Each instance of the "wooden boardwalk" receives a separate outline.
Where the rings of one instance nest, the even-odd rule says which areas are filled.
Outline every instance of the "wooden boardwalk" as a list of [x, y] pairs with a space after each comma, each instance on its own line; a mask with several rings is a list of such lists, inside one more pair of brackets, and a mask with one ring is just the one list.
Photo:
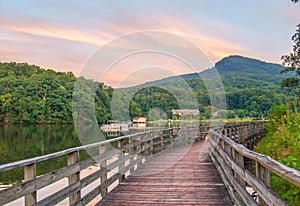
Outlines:
[[[24, 180], [0, 190], [0, 205], [20, 205], [13, 201], [22, 200], [26, 206], [39, 205], [57, 205], [69, 198], [69, 205], [77, 206], [88, 205], [111, 205], [249, 205], [278, 205], [287, 206], [289, 205], [270, 188], [271, 183], [270, 172], [274, 173], [300, 189], [300, 171], [287, 167], [267, 156], [250, 150], [239, 143], [246, 143], [250, 146], [262, 137], [264, 132], [263, 123], [255, 122], [254, 123], [230, 124], [220, 127], [214, 127], [209, 130], [202, 128], [196, 128], [192, 125], [184, 128], [172, 128], [142, 132], [77, 147], [42, 156], [0, 165], [0, 173], [22, 168], [24, 172]], [[37, 176], [37, 164], [56, 158], [66, 158], [66, 163], [61, 167], [48, 173]], [[67, 178], [69, 183], [63, 187], [52, 191], [41, 199], [41, 191]], [[194, 137], [195, 129], [199, 135], [194, 138], [201, 139], [208, 133], [210, 137], [209, 143], [203, 140], [188, 147], [183, 146], [173, 149], [167, 148], [183, 145], [187, 142], [193, 142], [188, 137]], [[106, 167], [101, 167], [90, 173], [86, 177], [81, 177], [81, 173], [98, 163], [108, 164]], [[85, 150], [93, 151], [93, 156], [87, 159], [81, 160], [80, 156]], [[257, 191], [257, 198], [253, 198], [247, 190], [250, 186]], [[151, 158], [141, 156], [147, 154], [156, 154]], [[111, 149], [112, 144], [117, 145], [118, 149]], [[110, 192], [110, 190], [121, 180], [120, 184]], [[99, 202], [100, 193], [104, 198]], [[248, 167], [249, 163], [256, 168]], [[119, 170], [122, 174], [114, 173]], [[124, 179], [124, 172], [128, 177]], [[142, 164], [145, 159], [148, 160]]]
[[[153, 205], [233, 205], [229, 195], [217, 171], [208, 154], [208, 142], [202, 141], [192, 145], [190, 149], [186, 148], [177, 148], [173, 150], [163, 152], [148, 161], [139, 169], [122, 182], [101, 201], [98, 205]], [[168, 168], [164, 167], [173, 160], [177, 161], [174, 165]]]

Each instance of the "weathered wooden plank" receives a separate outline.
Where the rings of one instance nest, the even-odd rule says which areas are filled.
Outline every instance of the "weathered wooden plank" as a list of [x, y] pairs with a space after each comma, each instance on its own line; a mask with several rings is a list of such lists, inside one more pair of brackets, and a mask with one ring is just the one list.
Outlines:
[[[125, 161], [121, 161], [123, 162], [118, 166], [118, 170], [121, 175], [121, 172], [123, 169], [125, 165]], [[118, 143], [118, 148], [122, 148], [124, 146], [124, 142], [123, 140], [119, 140]], [[123, 159], [124, 157], [124, 153], [122, 152], [120, 152], [118, 156], [118, 159]], [[119, 180], [119, 182], [123, 181], [124, 178], [125, 180], [125, 174], [122, 174], [122, 175]], [[130, 158], [125, 158], [128, 159]]]
[[42, 188], [70, 175], [80, 171], [80, 163], [77, 163], [72, 165], [64, 167], [55, 171], [51, 172], [27, 181], [17, 184], [13, 186], [0, 191], [0, 205], [3, 205], [8, 203], [21, 197], [31, 193]]
[[257, 156], [257, 161], [267, 169], [272, 172], [293, 184], [294, 185], [298, 187], [300, 187], [300, 171], [288, 167], [278, 162], [267, 156], [259, 156], [258, 158]]
[[54, 205], [55, 205], [67, 198], [71, 194], [77, 193], [81, 188], [81, 184], [79, 180], [78, 182], [77, 182], [62, 189], [47, 197], [41, 200], [35, 204], [33, 205], [37, 206]]
[[[27, 181], [35, 178], [36, 176], [36, 164], [32, 164], [30, 165], [29, 165], [25, 167], [24, 168], [24, 180]], [[25, 206], [30, 206], [36, 203], [37, 201], [37, 194], [35, 190], [33, 191], [31, 191], [33, 192], [25, 196]]]
[[[215, 162], [216, 162], [216, 167], [225, 171], [220, 175], [230, 179], [224, 181], [225, 185], [231, 185], [232, 189], [227, 190], [238, 198], [240, 197], [245, 200], [246, 204], [252, 204], [249, 196], [244, 189], [244, 179], [250, 184], [254, 184], [262, 194], [262, 199], [266, 199], [268, 204], [273, 204], [277, 205], [283, 203], [276, 196], [273, 191], [267, 188], [268, 182], [262, 183], [251, 176], [244, 170], [243, 159], [245, 157], [252, 158], [258, 162], [263, 168], [270, 171], [274, 170], [282, 177], [289, 179], [289, 181], [298, 184], [299, 172], [280, 165], [277, 169], [278, 163], [266, 156], [250, 151], [245, 147], [233, 142], [230, 138], [218, 134], [211, 137], [211, 152], [217, 154]], [[130, 135], [126, 137], [122, 137], [100, 143], [93, 144], [80, 147], [74, 148], [60, 152], [59, 155], [66, 155], [70, 156], [73, 152], [78, 152], [83, 149], [92, 148], [114, 142], [120, 142], [129, 139], [129, 144], [120, 145], [117, 150], [108, 151], [100, 155], [94, 157], [81, 163], [75, 163], [74, 168], [79, 166], [82, 170], [93, 164], [106, 160], [116, 154], [122, 155], [118, 160], [107, 166], [109, 168], [114, 168], [120, 166], [120, 171], [123, 171], [125, 161], [129, 159], [134, 160], [133, 156], [148, 155], [144, 157], [139, 157], [138, 162], [139, 166], [152, 152], [159, 152], [167, 147], [174, 139], [168, 138], [175, 134], [173, 130], [169, 130], [169, 132], [160, 132], [163, 130], [158, 130], [155, 135], [153, 133], [134, 135]], [[174, 166], [174, 170], [166, 170], [167, 174], [160, 174], [155, 177], [150, 177], [144, 178], [147, 184], [152, 182], [154, 186], [158, 187], [163, 185], [166, 186], [171, 183], [163, 183], [160, 181], [167, 181], [169, 174], [176, 175], [173, 179], [177, 184], [172, 183], [172, 188], [177, 185], [186, 186], [190, 183], [195, 186], [194, 181], [201, 181], [204, 176], [205, 170], [198, 169], [198, 177], [187, 178], [192, 170], [187, 170], [186, 167], [192, 167], [190, 163], [186, 163], [179, 166]], [[78, 180], [81, 184], [80, 188], [84, 187], [108, 172], [106, 169], [100, 170], [94, 173], [82, 180]], [[256, 134], [255, 132], [249, 132], [244, 129], [242, 123], [238, 129], [229, 131], [225, 133], [236, 135], [242, 140], [248, 136]], [[193, 135], [190, 130], [195, 128], [186, 127], [181, 132], [181, 137], [184, 133], [185, 137], [178, 138], [177, 144], [188, 143], [192, 139], [188, 137]], [[0, 170], [5, 171], [17, 165], [26, 166], [32, 161], [44, 161], [40, 158], [36, 159], [33, 158], [29, 161], [22, 162], [6, 165], [0, 165]], [[23, 194], [34, 191], [40, 187], [44, 187], [44, 183], [37, 183], [37, 185], [30, 185], [31, 180], [24, 182], [29, 187], [24, 189]], [[101, 191], [96, 188], [91, 194], [80, 200], [81, 204], [86, 203]], [[114, 176], [110, 179], [106, 179], [100, 188], [102, 188], [111, 181], [116, 181], [120, 176]], [[168, 161], [174, 161], [178, 157], [172, 156], [167, 158], [161, 157], [161, 163]], [[154, 164], [149, 164], [148, 167], [152, 172], [157, 172], [163, 167], [158, 167], [154, 169]], [[47, 202], [54, 203], [53, 196], [46, 198], [41, 202]], [[219, 139], [222, 142], [227, 154], [223, 155], [224, 152], [218, 144]], [[207, 179], [206, 186], [211, 185], [212, 175]], [[43, 158], [54, 158], [59, 153], [48, 156], [43, 156]], [[151, 196], [154, 192], [143, 192], [144, 196]], [[167, 195], [173, 195], [177, 199], [176, 192], [171, 192]], [[253, 130], [252, 126], [248, 124], [244, 124], [247, 128]], [[134, 155], [123, 155], [125, 151], [128, 151]], [[42, 177], [45, 179], [54, 176], [50, 174]], [[73, 173], [68, 173], [68, 176], [74, 173], [78, 175], [78, 171], [74, 169]], [[191, 195], [188, 199], [188, 193], [185, 199], [194, 200]], [[75, 193], [79, 194], [80, 189], [74, 189]], [[0, 202], [1, 200], [1, 195], [8, 191], [6, 189], [2, 194], [0, 191]], [[130, 168], [132, 173], [134, 167], [130, 164]], [[136, 183], [140, 181], [140, 178], [135, 178]], [[193, 154], [185, 157], [192, 158]], [[141, 167], [140, 174], [144, 171]], [[193, 167], [201, 166], [196, 164]], [[59, 179], [55, 177], [53, 181]], [[61, 196], [54, 196], [55, 197], [62, 198]], [[211, 172], [210, 169], [205, 172]], [[172, 198], [167, 200], [171, 202]], [[181, 181], [187, 182], [182, 184]], [[16, 189], [17, 185], [12, 188]], [[217, 164], [219, 160], [220, 165]], [[122, 192], [120, 195], [124, 195]]]
[[[245, 170], [245, 165], [244, 156], [240, 154], [240, 153], [233, 149], [233, 156], [234, 162], [236, 162], [239, 167], [237, 168], [232, 167], [235, 172], [235, 177], [243, 188], [246, 188], [246, 182], [243, 180], [245, 179], [243, 171]], [[240, 171], [238, 172], [235, 170], [237, 170], [240, 169]], [[240, 175], [241, 174], [243, 175]]]
[[242, 155], [250, 159], [257, 161], [267, 169], [272, 172], [285, 179], [291, 183], [298, 187], [300, 187], [300, 171], [288, 167], [280, 163], [265, 155], [260, 154], [255, 152], [248, 149], [242, 145], [236, 143], [227, 137], [221, 135], [213, 131], [210, 131], [211, 135], [213, 136], [217, 136], [227, 142], [231, 147]]
[[[107, 160], [104, 160], [100, 162], [100, 170], [106, 170], [107, 162]], [[106, 145], [103, 145], [99, 146], [99, 155], [101, 155], [105, 153], [107, 148], [106, 149]], [[103, 183], [106, 179], [107, 181], [107, 172], [104, 172], [106, 173], [100, 175], [100, 182]], [[107, 192], [107, 188], [105, 188], [100, 191], [101, 195], [101, 197], [102, 197], [106, 196]]]
[[[268, 170], [264, 167], [257, 161], [256, 162], [256, 174], [257, 178], [263, 182], [266, 187], [270, 187], [270, 171]], [[260, 204], [260, 205], [265, 206], [269, 205], [264, 201], [264, 198], [260, 197], [263, 195], [261, 191], [258, 191], [258, 200]]]
[[246, 170], [245, 173], [245, 178], [247, 183], [252, 187], [258, 191], [260, 191], [260, 194], [261, 196], [267, 204], [272, 205], [278, 205], [287, 206], [288, 204], [283, 200], [273, 191], [269, 188], [266, 187], [263, 182], [258, 179], [250, 172]]
[[[79, 153], [80, 152], [76, 151], [72, 153], [70, 153], [68, 154], [67, 163], [69, 165], [75, 164], [79, 162]], [[69, 186], [70, 185], [74, 184], [78, 182], [79, 182], [80, 178], [80, 173], [79, 171], [72, 174], [68, 177]], [[81, 198], [81, 194], [80, 191], [77, 191], [73, 194], [70, 193], [69, 200], [70, 204], [71, 204], [77, 201]]]
[[79, 201], [75, 203], [74, 203], [70, 206], [81, 206], [86, 205], [99, 195], [103, 189], [106, 189], [101, 187], [97, 187], [95, 188], [86, 195]]
[[216, 149], [215, 153], [217, 156], [218, 160], [220, 160], [222, 164], [222, 166], [228, 166], [232, 169], [243, 179], [245, 179], [245, 173], [244, 175], [245, 170], [234, 161], [230, 158], [220, 146], [217, 146]]
[[[108, 169], [102, 168], [102, 170], [96, 172], [77, 182], [59, 191], [40, 201], [35, 205], [52, 205], [56, 204], [60, 202], [66, 198], [71, 194], [78, 192], [82, 188], [94, 181], [98, 178], [104, 173], [107, 173]], [[117, 173], [110, 178], [104, 181], [100, 186], [100, 191], [105, 188], [109, 186], [118, 179], [121, 175]], [[113, 163], [115, 164], [110, 166], [114, 168], [122, 162], [122, 160], [118, 160], [120, 161]], [[80, 199], [73, 203], [71, 203], [75, 205], [83, 200], [80, 200]], [[135, 164], [141, 160], [142, 159], [138, 159], [134, 162]], [[129, 170], [130, 166], [130, 165], [123, 169]], [[91, 193], [91, 195], [95, 195], [95, 193]], [[87, 200], [83, 202], [85, 202], [89, 199], [85, 199]]]
[[[76, 182], [78, 179], [79, 171], [84, 169], [98, 162], [104, 161], [114, 155], [126, 150], [131, 149], [131, 150], [142, 143], [147, 139], [160, 139], [159, 132], [162, 130], [158, 130], [155, 132], [159, 135], [153, 135], [153, 131], [145, 133], [151, 133], [150, 138], [144, 138], [143, 141], [131, 141], [131, 144], [124, 145], [117, 150], [108, 151], [104, 154], [99, 155], [84, 161], [80, 163], [75, 163], [66, 167], [60, 169], [56, 171], [41, 176], [31, 180], [25, 181], [23, 183], [15, 185], [12, 187], [5, 189], [0, 192], [0, 200], [1, 204], [4, 204], [19, 198], [23, 196], [31, 193], [35, 193], [35, 191], [55, 182], [65, 177], [69, 176], [76, 177]], [[29, 159], [3, 165], [0, 165], [0, 171], [4, 171], [18, 167], [26, 166], [35, 163], [64, 155], [68, 155], [69, 157], [78, 152], [85, 149], [93, 148], [97, 146], [105, 146], [105, 145], [116, 141], [120, 141], [126, 139], [132, 139], [140, 136], [141, 132], [140, 134], [130, 135], [126, 137], [115, 138], [115, 139], [83, 146], [72, 148], [66, 150], [51, 154]], [[139, 150], [134, 154], [139, 154], [150, 148], [150, 145], [145, 145]], [[163, 137], [164, 136], [168, 137], [169, 133], [163, 133]], [[163, 141], [167, 142], [170, 141], [166, 139]], [[77, 199], [78, 197], [79, 191], [77, 191]], [[109, 167], [117, 165], [113, 164]], [[124, 162], [121, 163], [124, 164]]]
[[[211, 203], [213, 205], [232, 205], [231, 201], [223, 183], [221, 181], [217, 174], [213, 164], [207, 164], [206, 160], [204, 164], [193, 164], [195, 161], [198, 162], [200, 149], [197, 147], [204, 142], [199, 142], [199, 145], [193, 145], [186, 156], [182, 156], [181, 154], [183, 150], [180, 148], [175, 148], [177, 154], [174, 160], [179, 161], [172, 170], [173, 166], [155, 172], [151, 174], [144, 175], [143, 171], [147, 172], [149, 167], [154, 169], [155, 165], [159, 168], [163, 168], [165, 161], [160, 161], [161, 158], [167, 160], [168, 158], [173, 159], [175, 153], [172, 151], [165, 151], [156, 155], [145, 163], [144, 165], [131, 176], [126, 179], [102, 200], [99, 204], [110, 205], [118, 204], [121, 205], [130, 205], [135, 203], [144, 204], [155, 204], [184, 205], [188, 204], [201, 205], [201, 204], [208, 205]], [[185, 165], [183, 170], [178, 170], [179, 165]], [[210, 170], [204, 170], [208, 167], [213, 168]], [[183, 191], [190, 191], [185, 193]], [[210, 196], [211, 193], [215, 193], [214, 194]], [[205, 169], [200, 168], [205, 167]]]
[[218, 160], [221, 158], [217, 156], [216, 157], [215, 153], [210, 153], [210, 155], [214, 164], [217, 169], [220, 176], [226, 187], [229, 194], [233, 201], [236, 205], [243, 205], [243, 204], [237, 195], [235, 191], [235, 190], [231, 184], [231, 182], [227, 177], [226, 172], [222, 169], [224, 169], [220, 163], [222, 161]]
[[[211, 133], [212, 138], [211, 151], [211, 155], [216, 156], [215, 164], [221, 163], [220, 169], [221, 167], [222, 171], [226, 166], [230, 166], [234, 171], [238, 175], [239, 175], [238, 179], [241, 183], [234, 186], [237, 192], [241, 193], [244, 189], [244, 180], [252, 187], [256, 189], [260, 197], [260, 205], [287, 205], [275, 192], [270, 189], [269, 168], [271, 166], [270, 170], [276, 170], [276, 171], [280, 170], [280, 176], [283, 177], [287, 171], [291, 171], [292, 175], [288, 175], [291, 180], [290, 182], [297, 181], [298, 176], [299, 172], [284, 166], [286, 168], [277, 167], [279, 163], [269, 157], [250, 151], [242, 145], [239, 145], [228, 138], [218, 134], [214, 132], [215, 133]], [[218, 144], [218, 138], [234, 149], [233, 154], [239, 153], [242, 157], [245, 156], [249, 158], [257, 161], [257, 175], [261, 180], [255, 177], [250, 171], [244, 170], [243, 165], [239, 165], [239, 160], [235, 161], [229, 156], [223, 150]], [[226, 176], [230, 179], [226, 182], [235, 182], [237, 178], [231, 177], [231, 173], [223, 172], [221, 176]], [[244, 200], [248, 196], [244, 196], [242, 193], [238, 195]], [[231, 196], [234, 196], [231, 191], [231, 189], [229, 189]], [[231, 184], [226, 184], [227, 188]], [[234, 197], [235, 200], [239, 198]], [[225, 182], [227, 180], [222, 180]]]
[[[140, 157], [133, 162], [125, 167], [121, 170], [121, 174], [117, 173], [115, 175], [108, 179], [103, 180], [99, 186], [99, 187], [94, 188], [93, 190], [86, 195], [80, 200], [73, 204], [71, 205], [77, 205], [77, 206], [81, 205], [85, 205], [91, 201], [95, 198], [105, 189], [118, 179], [121, 177], [122, 173], [124, 173], [132, 168], [132, 166], [136, 164], [142, 160]], [[101, 176], [105, 171], [98, 171], [90, 175], [83, 179], [81, 181], [82, 188], [86, 186], [97, 179], [97, 178]], [[105, 170], [105, 168], [101, 168], [101, 170]]]
[[233, 189], [230, 185], [230, 183], [227, 179], [227, 178], [218, 161], [212, 152], [211, 154], [210, 152], [210, 156], [213, 162], [214, 162], [214, 166], [215, 166], [224, 184], [227, 189], [228, 192], [233, 202], [234, 203], [238, 205], [241, 205], [240, 201], [237, 197]]
[[125, 136], [118, 137], [116, 138], [103, 141], [87, 145], [85, 145], [68, 149], [54, 153], [41, 156], [28, 159], [0, 165], [0, 172], [6, 171], [8, 170], [29, 165], [43, 161], [58, 157], [72, 153], [76, 151], [80, 151], [98, 147], [101, 145], [111, 144], [112, 142], [116, 142], [120, 140], [126, 140], [124, 139], [134, 138], [139, 136], [142, 134], [146, 134], [152, 132], [158, 132], [162, 131], [161, 129], [159, 130], [155, 130], [137, 133]]

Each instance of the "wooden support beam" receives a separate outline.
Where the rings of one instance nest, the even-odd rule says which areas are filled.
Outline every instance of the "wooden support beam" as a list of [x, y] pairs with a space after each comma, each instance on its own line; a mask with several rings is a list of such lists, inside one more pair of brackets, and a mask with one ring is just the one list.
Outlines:
[[[104, 155], [106, 151], [106, 145], [100, 145], [99, 148], [99, 153], [100, 155]], [[108, 191], [107, 187], [103, 187], [101, 190], [101, 196], [102, 198], [106, 196], [108, 192]], [[107, 173], [106, 173], [102, 175], [100, 179], [101, 186], [107, 179]], [[104, 168], [106, 168], [107, 164], [107, 160], [104, 160], [100, 162], [100, 170]]]
[[[131, 156], [129, 160], [129, 165], [131, 165], [130, 170], [130, 176], [134, 171], [134, 167], [136, 166], [132, 163], [134, 163], [134, 153], [133, 155], [134, 151], [134, 147], [131, 147], [129, 150], [129, 155]], [[133, 139], [131, 138], [129, 138], [129, 144], [132, 144], [133, 143]]]
[[160, 134], [161, 145], [160, 145], [162, 149], [164, 145], [163, 141], [164, 139], [163, 135], [163, 131], [161, 131]]
[[[264, 184], [266, 186], [269, 188], [270, 188], [270, 171], [267, 169], [262, 165], [258, 162], [256, 160], [256, 174], [257, 178], [261, 180]], [[268, 204], [264, 201], [259, 192], [258, 193], [258, 198], [259, 204], [263, 206], [267, 206]]]
[[[69, 153], [67, 159], [67, 164], [70, 165], [77, 164], [75, 163], [79, 162], [79, 153], [78, 151], [74, 151], [76, 152]], [[80, 190], [74, 193], [69, 196], [69, 201], [70, 205], [71, 205], [76, 202], [80, 200], [81, 198], [81, 194]], [[68, 177], [69, 185], [71, 185], [75, 183], [80, 181], [80, 171], [77, 172], [73, 174]]]
[[[238, 152], [234, 150], [233, 151], [233, 157], [236, 163], [243, 169], [245, 169], [245, 160], [243, 155], [242, 155]], [[234, 177], [235, 175], [235, 177], [242, 187], [244, 189], [246, 189], [246, 183], [235, 171]]]
[[[35, 178], [36, 176], [36, 165], [35, 163], [24, 167], [24, 181], [27, 181]], [[25, 206], [29, 206], [34, 205], [37, 201], [37, 192], [36, 191], [32, 192], [32, 193], [25, 196]]]
[[[123, 169], [125, 166], [125, 162], [123, 162], [119, 167], [119, 175], [120, 173], [121, 175], [119, 179], [119, 183], [125, 179], [125, 174], [121, 174], [122, 173]], [[118, 159], [121, 160], [124, 158], [124, 154], [123, 151], [120, 150], [119, 152]], [[122, 146], [123, 148], [124, 142], [123, 138], [122, 140], [119, 140], [118, 143], [118, 148], [120, 149]]]

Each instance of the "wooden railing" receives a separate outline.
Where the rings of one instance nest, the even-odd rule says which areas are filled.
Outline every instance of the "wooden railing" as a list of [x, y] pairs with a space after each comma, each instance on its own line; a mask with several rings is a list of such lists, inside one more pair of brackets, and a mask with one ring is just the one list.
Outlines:
[[[96, 198], [100, 193], [103, 198], [109, 192], [108, 187], [119, 182], [138, 168], [153, 154], [161, 151], [173, 142], [172, 146], [176, 145], [181, 145], [184, 143], [191, 143], [192, 139], [188, 139], [189, 133], [198, 130], [194, 127], [185, 127], [185, 129], [171, 128], [173, 129], [158, 130], [134, 134], [104, 141], [88, 145], [73, 148], [43, 156], [6, 164], [0, 166], [0, 172], [11, 170], [22, 167], [24, 170], [24, 181], [13, 185], [0, 191], [0, 205], [4, 205], [20, 198], [24, 197], [25, 205], [54, 205], [69, 198], [69, 205], [84, 205]], [[41, 162], [60, 157], [65, 156], [67, 159], [65, 166], [49, 173], [38, 176], [36, 176], [36, 166]], [[59, 181], [64, 178], [68, 178], [68, 185], [65, 187], [42, 199], [38, 198], [39, 190]], [[89, 167], [99, 163], [101, 165], [97, 171], [83, 178], [80, 178], [80, 172]], [[97, 180], [101, 183], [87, 194], [83, 196], [81, 190]], [[84, 160], [80, 160], [80, 152], [88, 150], [90, 154], [94, 154], [89, 158]], [[110, 173], [113, 169], [114, 173]]]
[[[198, 126], [187, 126], [181, 129], [175, 128], [151, 131], [129, 135], [92, 144], [73, 148], [39, 157], [29, 159], [3, 165], [0, 165], [0, 172], [11, 170], [18, 168], [23, 168], [24, 172], [24, 179], [21, 183], [17, 183], [0, 191], [0, 205], [6, 204], [24, 197], [25, 205], [55, 205], [69, 198], [69, 205], [85, 205], [93, 200], [99, 200], [99, 194], [103, 198], [109, 191], [127, 176], [131, 174], [154, 154], [159, 152], [168, 147], [175, 147], [193, 143], [195, 139], [203, 138], [208, 131], [210, 138], [210, 155], [233, 201], [237, 205], [287, 205], [270, 187], [270, 171], [299, 187], [300, 185], [300, 175], [299, 171], [289, 168], [264, 155], [253, 152], [244, 146], [237, 143], [242, 143], [248, 146], [259, 139], [263, 136], [263, 123], [244, 123], [242, 124], [228, 124], [222, 127], [201, 126], [199, 131]], [[38, 176], [36, 174], [36, 168], [38, 164], [53, 159], [66, 157], [66, 165], [54, 171]], [[39, 192], [44, 188], [66, 178], [68, 179], [68, 183], [62, 188], [43, 198], [39, 197]], [[100, 165], [97, 170], [84, 177], [80, 176], [80, 173], [91, 166]], [[257, 192], [259, 202], [255, 201], [251, 195], [246, 191], [246, 187], [254, 188]], [[98, 181], [98, 185], [86, 194], [82, 191], [95, 182]], [[85, 151], [89, 151], [90, 157], [81, 161], [80, 154]], [[253, 163], [254, 168], [247, 165], [249, 161]]]
[[[289, 205], [284, 201], [270, 188], [270, 171], [300, 188], [300, 172], [294, 169], [287, 167], [267, 156], [252, 151], [232, 140], [247, 138], [247, 135], [262, 135], [263, 131], [262, 123], [251, 123], [253, 124], [244, 125], [245, 128], [253, 128], [246, 130], [242, 129], [243, 125], [219, 127], [210, 129], [209, 133], [210, 139], [210, 155], [227, 189], [232, 199], [236, 205], [275, 205], [273, 206], [282, 205]], [[249, 192], [247, 192], [246, 187], [250, 187], [256, 190], [258, 197], [258, 201], [255, 201]], [[255, 165], [254, 170], [250, 167], [246, 167], [245, 162], [251, 161]]]

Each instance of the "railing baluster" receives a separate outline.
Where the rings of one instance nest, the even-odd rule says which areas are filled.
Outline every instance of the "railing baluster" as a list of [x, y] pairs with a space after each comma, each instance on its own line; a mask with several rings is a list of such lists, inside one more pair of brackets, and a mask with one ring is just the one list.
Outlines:
[[[270, 171], [267, 169], [257, 161], [256, 162], [256, 175], [264, 184], [266, 186], [269, 188], [270, 188]], [[258, 198], [259, 204], [263, 206], [268, 205], [263, 199], [264, 198], [261, 198], [259, 191], [258, 194]]]
[[163, 141], [164, 139], [163, 135], [163, 131], [162, 131], [158, 134], [160, 134], [160, 138], [161, 144], [160, 143], [161, 149], [162, 150], [164, 145]]
[[[25, 196], [25, 205], [43, 204], [46, 203], [52, 205], [56, 204], [69, 196], [70, 204], [79, 205], [88, 203], [99, 194], [103, 197], [108, 193], [107, 188], [118, 180], [123, 180], [124, 174], [120, 179], [118, 174], [108, 178], [107, 174], [108, 170], [103, 169], [103, 167], [109, 167], [124, 172], [125, 167], [132, 174], [134, 170], [134, 163], [138, 167], [142, 162], [135, 156], [145, 155], [160, 151], [165, 146], [170, 138], [170, 142], [174, 141], [174, 137], [178, 134], [178, 129], [169, 129], [164, 131], [160, 130], [154, 132], [148, 132], [122, 137], [101, 142], [74, 148], [43, 156], [5, 165], [0, 165], [0, 172], [17, 168], [24, 167], [24, 184], [16, 184], [0, 192], [0, 204], [6, 204], [20, 198]], [[288, 168], [268, 157], [249, 150], [243, 146], [232, 141], [232, 136], [239, 135], [239, 141], [249, 141], [256, 136], [262, 135], [263, 130], [262, 123], [254, 124], [245, 123], [232, 126], [225, 126], [222, 132], [221, 127], [215, 128], [222, 134], [219, 134], [212, 130], [210, 132], [211, 141], [210, 146], [211, 157], [216, 164], [222, 171], [226, 171], [223, 175], [227, 180], [226, 186], [229, 187], [230, 194], [233, 194], [237, 203], [241, 202], [246, 205], [255, 205], [253, 198], [245, 191], [246, 184], [258, 190], [258, 198], [260, 205], [286, 205], [284, 201], [277, 196], [270, 188], [270, 171], [285, 179], [298, 187], [300, 186], [300, 175], [299, 171]], [[69, 165], [36, 178], [36, 163], [67, 155], [67, 164]], [[66, 177], [69, 179], [69, 186], [37, 202], [37, 191]], [[118, 142], [118, 148], [125, 148], [124, 143], [128, 141], [129, 145], [126, 146], [131, 156], [125, 156], [124, 151], [119, 151], [117, 161], [107, 166], [107, 159], [116, 155], [116, 150], [107, 151], [107, 144], [114, 142]], [[79, 165], [79, 151], [92, 148], [99, 149], [99, 155], [83, 161]], [[95, 163], [95, 157], [101, 164], [100, 170], [80, 180], [80, 170], [87, 168]], [[81, 187], [84, 187], [101, 178], [101, 185], [88, 194], [81, 198]], [[251, 171], [246, 169], [244, 161], [246, 158], [256, 162], [256, 175]], [[187, 127], [180, 132], [182, 143], [191, 133], [191, 127]], [[165, 141], [163, 136], [165, 131], [170, 133], [166, 137]], [[130, 167], [126, 166], [125, 162], [130, 162]], [[230, 138], [222, 135], [223, 131]], [[155, 147], [148, 145], [155, 144]], [[63, 191], [69, 191], [65, 194]]]
[[[27, 181], [35, 178], [36, 176], [36, 164], [34, 163], [24, 167], [24, 181]], [[25, 196], [25, 206], [30, 206], [36, 203], [37, 201], [37, 193], [36, 191], [32, 193]]]
[[[243, 170], [245, 167], [245, 163], [244, 156], [240, 154], [240, 153], [235, 150], [233, 150], [233, 157], [234, 159]], [[245, 189], [246, 187], [246, 182], [242, 179], [244, 178], [240, 177], [236, 172], [234, 174], [236, 179], [237, 179], [241, 186]]]
[[151, 138], [150, 142], [151, 146], [150, 147], [150, 155], [153, 155], [154, 153], [154, 145], [153, 147], [154, 142], [153, 139], [154, 135], [152, 130], [149, 135], [150, 135], [150, 140]]
[[[76, 152], [69, 153], [67, 159], [67, 164], [70, 165], [74, 164], [78, 162], [79, 162], [79, 153], [78, 151], [74, 151]], [[70, 205], [80, 200], [81, 198], [81, 194], [80, 190], [74, 193], [69, 196], [69, 201]], [[69, 176], [68, 181], [69, 181], [69, 185], [73, 184], [79, 181], [80, 181], [80, 171], [77, 172]]]
[[[100, 155], [104, 155], [106, 152], [106, 144], [104, 145], [100, 145], [99, 148], [99, 153]], [[100, 178], [100, 182], [101, 184], [105, 182], [107, 179], [107, 173], [103, 174]], [[101, 196], [102, 198], [106, 196], [107, 194], [107, 192], [108, 190], [106, 186], [105, 188], [101, 189]], [[106, 159], [101, 162], [100, 163], [100, 169], [102, 168], [106, 168], [107, 164], [107, 160]]]
[[134, 157], [133, 152], [134, 152], [134, 148], [132, 144], [133, 144], [133, 139], [131, 138], [129, 138], [129, 145], [132, 145], [130, 149], [129, 147], [129, 153], [130, 157], [129, 161], [130, 169], [130, 173], [131, 175], [134, 171], [134, 164], [133, 166], [134, 161]]
[[[123, 162], [119, 167], [119, 174], [120, 174], [125, 171], [123, 171], [123, 170], [125, 166], [125, 162]], [[124, 140], [122, 139], [118, 141], [118, 148], [120, 149], [122, 148], [124, 144]], [[124, 152], [120, 150], [119, 152], [118, 159], [121, 160], [124, 158]], [[125, 179], [125, 175], [124, 173], [121, 177], [120, 175], [119, 182], [119, 183]]]

